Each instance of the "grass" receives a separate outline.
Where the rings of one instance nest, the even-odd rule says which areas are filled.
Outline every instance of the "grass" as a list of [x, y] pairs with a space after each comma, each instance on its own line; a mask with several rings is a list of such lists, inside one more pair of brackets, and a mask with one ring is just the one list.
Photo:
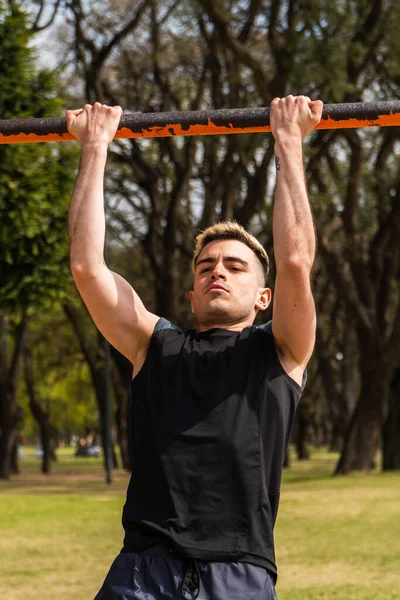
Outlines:
[[277, 559], [280, 569], [278, 588], [280, 600], [400, 600], [400, 473], [378, 473], [332, 478], [331, 474], [335, 463], [332, 456], [322, 453], [315, 453], [311, 462], [297, 463], [294, 469], [285, 474], [276, 534]]
[[[400, 473], [360, 475], [332, 478], [331, 474], [337, 457], [323, 452], [314, 452], [312, 460], [301, 463], [294, 461], [290, 470], [285, 472], [278, 520], [275, 532], [279, 578], [277, 589], [279, 600], [400, 600]], [[0, 597], [9, 600], [49, 600], [60, 599], [89, 600], [94, 597], [122, 543], [121, 513], [129, 476], [121, 471], [116, 472], [111, 487], [105, 483], [100, 459], [75, 459], [64, 449], [63, 456], [50, 476], [40, 475], [38, 459], [28, 458], [22, 461], [22, 474], [8, 482], [0, 481]]]

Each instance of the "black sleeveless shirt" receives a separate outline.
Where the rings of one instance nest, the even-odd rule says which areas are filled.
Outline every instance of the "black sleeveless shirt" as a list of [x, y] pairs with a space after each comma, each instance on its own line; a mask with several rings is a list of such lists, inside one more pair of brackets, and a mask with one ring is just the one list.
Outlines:
[[133, 422], [133, 468], [122, 519], [125, 532], [123, 552], [138, 552], [152, 545], [163, 544], [173, 549], [181, 555], [208, 561], [236, 561], [252, 563], [266, 568], [276, 576], [273, 530], [277, 514], [283, 464], [288, 445], [296, 407], [303, 389], [286, 374], [277, 356], [270, 321], [267, 325], [247, 327], [239, 332], [219, 328], [197, 333], [193, 330], [183, 332], [164, 319], [160, 319], [152, 336], [144, 365], [132, 382]]

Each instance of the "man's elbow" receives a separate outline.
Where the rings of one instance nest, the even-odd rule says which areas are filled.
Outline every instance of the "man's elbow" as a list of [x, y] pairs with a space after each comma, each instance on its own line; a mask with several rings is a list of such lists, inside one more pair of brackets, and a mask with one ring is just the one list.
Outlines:
[[78, 279], [85, 278], [92, 276], [95, 276], [98, 271], [103, 268], [107, 268], [104, 261], [100, 262], [94, 262], [70, 262], [70, 269], [74, 280]]
[[290, 274], [305, 275], [309, 276], [314, 262], [314, 255], [309, 253], [298, 253], [289, 255], [283, 259], [279, 260], [276, 260], [276, 267], [277, 271], [281, 273], [286, 272]]

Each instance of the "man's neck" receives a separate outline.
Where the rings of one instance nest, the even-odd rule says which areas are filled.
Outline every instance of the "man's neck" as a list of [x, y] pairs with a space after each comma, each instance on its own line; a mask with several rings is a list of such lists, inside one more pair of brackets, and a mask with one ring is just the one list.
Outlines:
[[227, 323], [197, 323], [196, 328], [196, 332], [201, 333], [213, 329], [223, 329], [233, 331], [241, 331], [245, 328], [249, 326], [253, 325], [254, 320], [246, 319], [247, 320], [237, 322]]

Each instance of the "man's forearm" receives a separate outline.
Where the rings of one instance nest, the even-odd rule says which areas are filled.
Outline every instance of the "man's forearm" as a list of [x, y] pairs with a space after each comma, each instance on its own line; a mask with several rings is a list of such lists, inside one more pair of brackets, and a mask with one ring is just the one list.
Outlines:
[[71, 268], [77, 267], [89, 270], [104, 262], [105, 221], [104, 204], [104, 173], [107, 156], [107, 146], [100, 145], [87, 147], [83, 146], [79, 170], [70, 206], [69, 219], [70, 259]]
[[311, 270], [315, 254], [315, 236], [312, 215], [307, 193], [302, 154], [302, 143], [301, 138], [288, 135], [277, 139], [275, 145], [276, 167], [276, 186], [273, 216], [274, 255], [277, 270], [299, 265], [303, 265]]

